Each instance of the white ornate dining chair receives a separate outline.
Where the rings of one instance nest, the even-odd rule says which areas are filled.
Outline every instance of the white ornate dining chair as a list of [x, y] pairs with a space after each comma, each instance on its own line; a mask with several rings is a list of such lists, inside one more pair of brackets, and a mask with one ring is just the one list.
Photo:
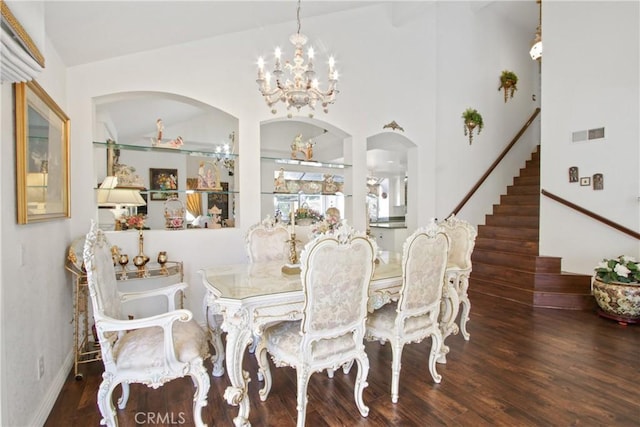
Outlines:
[[280, 260], [284, 261], [286, 248], [286, 243], [289, 238], [289, 233], [286, 227], [280, 223], [277, 223], [274, 218], [267, 216], [264, 220], [251, 226], [248, 230], [245, 236], [246, 247], [249, 258], [249, 262], [256, 262], [275, 261]]
[[301, 254], [301, 277], [305, 300], [301, 320], [281, 322], [265, 329], [256, 351], [265, 386], [259, 392], [262, 401], [266, 401], [271, 387], [272, 378], [267, 354], [270, 354], [276, 367], [290, 366], [297, 370], [297, 427], [305, 426], [308, 380], [313, 373], [325, 370], [334, 371], [342, 367], [346, 374], [355, 361], [358, 366], [354, 394], [357, 407], [362, 416], [367, 416], [369, 409], [363, 402], [363, 391], [367, 384], [369, 365], [363, 342], [367, 309], [368, 285], [372, 276], [377, 245], [362, 233], [355, 233], [351, 227], [344, 226], [332, 235], [320, 235], [306, 245]]
[[441, 227], [434, 223], [418, 229], [404, 241], [402, 262], [403, 280], [397, 303], [392, 302], [368, 315], [366, 326], [366, 340], [379, 340], [383, 344], [389, 341], [392, 348], [392, 367], [391, 398], [393, 403], [398, 402], [402, 352], [405, 345], [414, 342], [419, 342], [430, 336], [432, 341], [429, 359], [429, 371], [435, 383], [440, 383], [441, 377], [436, 370], [436, 361], [442, 350], [442, 337], [438, 321], [445, 276], [445, 272], [449, 242]]
[[[245, 236], [245, 241], [250, 263], [259, 262], [278, 261], [287, 262], [285, 255], [287, 249], [286, 244], [290, 237], [289, 232], [285, 226], [280, 223], [276, 222], [275, 218], [268, 215], [262, 221], [251, 226], [248, 230]], [[255, 351], [259, 338], [254, 336], [253, 342], [249, 349], [252, 354]]]
[[[443, 228], [450, 241], [450, 249], [447, 263], [446, 278], [447, 286], [443, 300], [440, 323], [444, 342], [450, 334], [456, 334], [460, 330], [465, 340], [469, 340], [470, 336], [466, 328], [469, 317], [471, 305], [468, 295], [469, 277], [472, 270], [471, 256], [474, 248], [477, 232], [476, 228], [466, 221], [458, 218], [453, 214], [445, 220], [439, 223]], [[461, 304], [462, 310], [460, 315], [459, 326], [455, 323]], [[446, 358], [440, 361], [445, 362]]]
[[[153, 388], [158, 388], [167, 382], [180, 377], [190, 376], [196, 388], [193, 403], [193, 417], [195, 426], [204, 426], [201, 411], [206, 404], [210, 383], [203, 361], [208, 355], [207, 337], [205, 332], [192, 318], [190, 310], [176, 309], [176, 296], [187, 288], [186, 282], [144, 292], [122, 293], [117, 290], [116, 275], [109, 244], [103, 232], [92, 222], [91, 228], [86, 237], [83, 256], [87, 272], [88, 287], [92, 303], [94, 320], [104, 366], [103, 378], [98, 391], [97, 401], [102, 417], [101, 424], [116, 427], [118, 423], [111, 392], [120, 384], [123, 392], [118, 401], [118, 408], [124, 409], [128, 400], [130, 383], [141, 383]], [[130, 320], [123, 316], [121, 303], [150, 296], [166, 296], [169, 311], [153, 316]]]

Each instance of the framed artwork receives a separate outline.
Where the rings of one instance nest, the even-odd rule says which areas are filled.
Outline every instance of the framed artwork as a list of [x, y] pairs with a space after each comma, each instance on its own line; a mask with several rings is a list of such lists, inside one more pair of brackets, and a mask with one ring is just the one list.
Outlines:
[[593, 175], [593, 181], [592, 179], [593, 185], [593, 189], [596, 190], [603, 190], [604, 185], [603, 180], [603, 174], [601, 173], [597, 173]]
[[70, 206], [69, 149], [70, 119], [46, 92], [34, 80], [24, 83], [14, 83], [15, 103], [16, 149], [17, 223], [22, 224], [70, 217]]
[[149, 192], [150, 200], [154, 201], [164, 201], [168, 199], [170, 195], [175, 194], [176, 190], [178, 190], [178, 178], [177, 169], [170, 169], [150, 168], [150, 190]]
[[571, 183], [578, 182], [579, 178], [578, 179], [579, 174], [579, 170], [577, 166], [573, 166], [569, 168], [569, 182]]
[[591, 184], [591, 177], [581, 177], [580, 180], [580, 185], [583, 186], [590, 186]]
[[221, 182], [222, 193], [207, 193], [207, 213], [215, 205], [221, 210], [220, 219], [223, 220], [229, 219], [229, 197], [228, 192], [229, 182]]

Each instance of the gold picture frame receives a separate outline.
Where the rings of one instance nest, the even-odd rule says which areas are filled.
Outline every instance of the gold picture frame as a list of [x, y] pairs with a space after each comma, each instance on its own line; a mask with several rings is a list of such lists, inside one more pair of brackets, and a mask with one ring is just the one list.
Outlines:
[[40, 85], [34, 81], [14, 84], [15, 104], [16, 152], [17, 217], [18, 225], [70, 217], [69, 141], [70, 137], [70, 119]]

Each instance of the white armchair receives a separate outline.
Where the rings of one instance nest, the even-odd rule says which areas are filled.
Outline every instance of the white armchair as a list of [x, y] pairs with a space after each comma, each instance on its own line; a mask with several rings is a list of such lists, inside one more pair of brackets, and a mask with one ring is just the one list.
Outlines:
[[388, 340], [392, 347], [392, 370], [391, 393], [392, 402], [397, 403], [399, 395], [399, 381], [402, 353], [404, 345], [414, 342], [420, 342], [430, 335], [432, 342], [429, 360], [429, 371], [436, 384], [442, 380], [436, 369], [436, 361], [442, 351], [442, 336], [438, 322], [441, 300], [445, 277], [445, 272], [449, 242], [441, 228], [434, 223], [426, 227], [420, 228], [407, 238], [403, 247], [403, 281], [397, 303], [390, 303], [368, 315], [366, 326], [366, 339], [379, 341], [384, 344]]
[[369, 409], [364, 403], [363, 396], [369, 369], [369, 362], [365, 351], [363, 339], [367, 309], [368, 285], [373, 273], [374, 261], [377, 250], [376, 244], [361, 233], [357, 234], [349, 227], [343, 226], [333, 235], [322, 235], [306, 244], [301, 256], [301, 277], [305, 300], [302, 319], [297, 321], [284, 321], [266, 328], [256, 351], [260, 371], [264, 379], [264, 387], [259, 392], [262, 401], [267, 400], [272, 381], [267, 354], [270, 354], [276, 367], [288, 366], [295, 367], [297, 374], [297, 427], [305, 426], [308, 380], [313, 373], [325, 370], [333, 371], [342, 367], [347, 374], [355, 360], [359, 366], [354, 389], [354, 395], [357, 407], [362, 416], [367, 416]]
[[[469, 340], [470, 336], [466, 328], [469, 317], [471, 305], [468, 295], [469, 277], [472, 270], [471, 256], [474, 248], [477, 231], [471, 224], [458, 218], [453, 213], [450, 217], [440, 223], [449, 239], [450, 247], [447, 264], [446, 277], [447, 288], [445, 288], [440, 322], [444, 342], [450, 334], [456, 334], [460, 330], [465, 340]], [[462, 305], [462, 311], [460, 315], [459, 326], [455, 323], [459, 310], [460, 305]]]
[[[121, 384], [122, 394], [118, 401], [118, 408], [124, 409], [128, 400], [130, 383], [141, 383], [153, 388], [157, 388], [176, 378], [191, 376], [196, 389], [193, 404], [193, 417], [195, 426], [204, 426], [201, 415], [202, 409], [207, 403], [209, 380], [203, 361], [208, 355], [208, 346], [205, 331], [193, 320], [191, 311], [175, 308], [176, 295], [188, 288], [184, 282], [160, 289], [145, 292], [125, 293], [118, 292], [115, 270], [109, 244], [103, 232], [93, 223], [86, 237], [83, 256], [87, 272], [88, 287], [92, 303], [94, 320], [104, 366], [103, 380], [99, 388], [97, 399], [102, 418], [101, 424], [116, 427], [118, 423], [112, 399], [113, 390]], [[168, 312], [140, 319], [125, 320], [121, 308], [121, 302], [163, 294], [168, 300]]]

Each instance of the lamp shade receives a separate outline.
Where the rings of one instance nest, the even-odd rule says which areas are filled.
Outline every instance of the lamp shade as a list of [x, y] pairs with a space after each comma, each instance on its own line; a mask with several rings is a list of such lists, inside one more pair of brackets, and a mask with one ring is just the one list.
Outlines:
[[117, 182], [117, 178], [112, 176], [107, 176], [98, 189], [97, 199], [98, 206], [105, 207], [132, 206], [143, 206], [147, 204], [137, 189], [116, 188]]

